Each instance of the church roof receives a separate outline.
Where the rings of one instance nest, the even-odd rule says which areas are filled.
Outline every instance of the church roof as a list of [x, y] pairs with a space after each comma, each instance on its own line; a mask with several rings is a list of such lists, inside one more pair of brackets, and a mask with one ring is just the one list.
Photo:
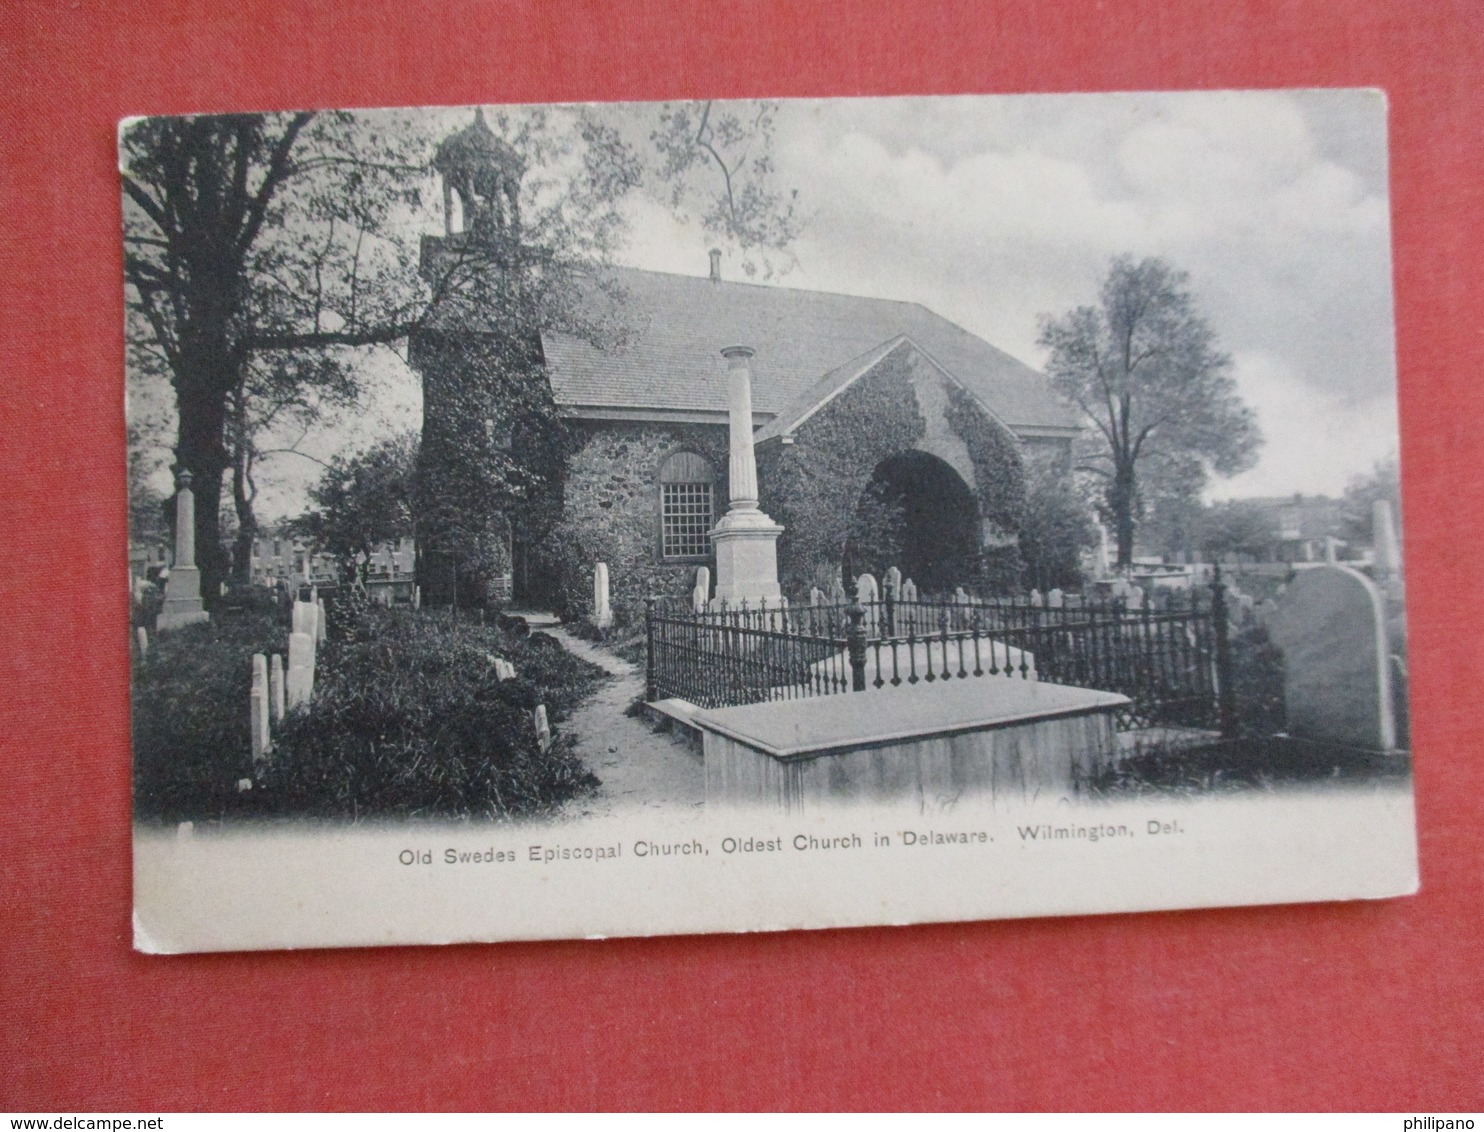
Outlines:
[[718, 351], [725, 346], [745, 343], [757, 352], [750, 362], [754, 413], [771, 416], [807, 402], [810, 392], [837, 384], [852, 367], [901, 336], [907, 336], [1011, 428], [1075, 429], [1076, 417], [1057, 399], [1044, 375], [919, 304], [616, 267], [616, 280], [625, 293], [621, 318], [629, 333], [624, 345], [602, 349], [571, 335], [545, 331], [541, 339], [556, 403], [571, 409], [726, 413], [726, 363]]

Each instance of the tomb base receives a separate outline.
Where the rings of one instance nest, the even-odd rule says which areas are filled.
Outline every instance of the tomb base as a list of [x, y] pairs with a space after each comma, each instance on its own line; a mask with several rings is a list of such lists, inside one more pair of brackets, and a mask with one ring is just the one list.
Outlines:
[[914, 803], [925, 812], [940, 810], [974, 794], [994, 801], [1025, 803], [1071, 796], [1083, 779], [1114, 763], [1119, 756], [1114, 713], [1130, 701], [1118, 694], [1032, 681], [976, 678], [938, 686], [873, 690], [710, 710], [696, 714], [690, 722], [703, 733], [707, 805], [753, 805], [791, 813], [853, 803]]

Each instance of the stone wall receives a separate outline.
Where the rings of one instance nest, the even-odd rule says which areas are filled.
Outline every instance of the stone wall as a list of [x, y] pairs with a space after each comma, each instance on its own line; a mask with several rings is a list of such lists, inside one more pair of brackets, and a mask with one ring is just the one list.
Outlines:
[[714, 575], [714, 557], [668, 562], [661, 558], [661, 466], [674, 452], [692, 451], [708, 459], [717, 478], [712, 492], [715, 518], [726, 512], [727, 433], [726, 426], [613, 422], [582, 422], [575, 424], [580, 445], [568, 463], [564, 487], [564, 514], [556, 535], [569, 611], [584, 615], [591, 600], [591, 570], [597, 560], [608, 563], [613, 607], [619, 620], [631, 615], [648, 593], [683, 596], [691, 591], [697, 565], [707, 565]]

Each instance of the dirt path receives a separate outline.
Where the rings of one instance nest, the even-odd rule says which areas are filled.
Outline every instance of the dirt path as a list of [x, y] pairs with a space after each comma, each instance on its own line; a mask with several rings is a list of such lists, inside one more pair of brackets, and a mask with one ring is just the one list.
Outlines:
[[658, 809], [698, 808], [704, 805], [704, 770], [701, 756], [680, 739], [652, 728], [646, 721], [623, 714], [643, 694], [643, 671], [601, 646], [575, 637], [558, 627], [543, 628], [573, 654], [605, 669], [612, 675], [592, 697], [575, 710], [564, 726], [575, 738], [577, 754], [603, 782], [597, 793], [570, 802], [564, 812], [570, 818], [625, 816]]

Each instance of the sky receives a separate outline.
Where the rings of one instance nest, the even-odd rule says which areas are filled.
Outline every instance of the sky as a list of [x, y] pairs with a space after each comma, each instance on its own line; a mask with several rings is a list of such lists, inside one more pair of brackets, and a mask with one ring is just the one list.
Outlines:
[[[1038, 369], [1046, 357], [1036, 345], [1038, 317], [1092, 303], [1111, 256], [1161, 256], [1189, 274], [1192, 292], [1232, 360], [1239, 390], [1256, 411], [1267, 441], [1256, 469], [1213, 485], [1211, 497], [1342, 492], [1348, 481], [1397, 451], [1397, 436], [1384, 97], [1373, 90], [879, 99], [784, 103], [778, 119], [777, 174], [814, 210], [785, 285], [919, 301]], [[687, 241], [653, 207], [627, 257], [638, 266], [699, 273], [706, 267], [697, 237]]]
[[[1372, 90], [906, 98], [782, 102], [776, 118], [775, 185], [796, 189], [808, 223], [776, 285], [918, 301], [1036, 368], [1046, 359], [1036, 344], [1038, 317], [1095, 302], [1099, 280], [1114, 255], [1159, 256], [1188, 273], [1192, 293], [1232, 360], [1239, 391], [1256, 412], [1267, 441], [1254, 470], [1212, 485], [1210, 498], [1339, 492], [1397, 449], [1384, 96]], [[630, 203], [631, 237], [617, 259], [632, 266], [704, 275], [710, 241], [697, 225], [678, 222], [662, 203], [643, 197]], [[369, 366], [375, 388], [362, 417], [307, 445], [321, 455], [418, 420], [421, 398], [411, 371], [383, 355]], [[317, 467], [291, 457], [265, 475], [264, 517], [302, 508], [302, 487]], [[723, 274], [742, 279], [737, 252], [726, 249]], [[467, 112], [438, 111], [439, 122], [467, 120]]]

